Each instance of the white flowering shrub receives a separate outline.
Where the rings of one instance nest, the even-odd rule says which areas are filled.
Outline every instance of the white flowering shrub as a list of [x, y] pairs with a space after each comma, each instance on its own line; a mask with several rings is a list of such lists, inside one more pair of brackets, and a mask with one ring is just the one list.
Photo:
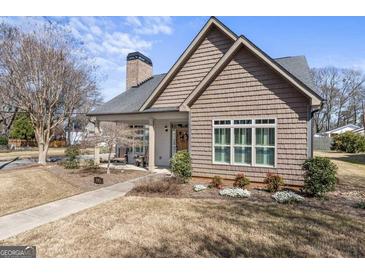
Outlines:
[[208, 188], [207, 187], [207, 186], [199, 184], [198, 185], [194, 185], [193, 188], [193, 190], [197, 192], [202, 191]]
[[300, 202], [304, 201], [304, 197], [301, 196], [291, 191], [279, 191], [272, 195], [272, 198], [279, 203], [289, 203]]
[[219, 194], [223, 196], [226, 196], [238, 198], [246, 198], [250, 197], [251, 194], [250, 193], [248, 190], [240, 188], [226, 188], [224, 189], [219, 191]]

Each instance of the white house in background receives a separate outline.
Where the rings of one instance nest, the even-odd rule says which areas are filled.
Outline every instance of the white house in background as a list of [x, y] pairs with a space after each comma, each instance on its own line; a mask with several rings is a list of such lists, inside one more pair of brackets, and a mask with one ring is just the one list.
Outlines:
[[352, 131], [360, 129], [360, 127], [352, 124], [349, 124], [347, 125], [333, 129], [329, 131], [323, 133], [323, 136], [332, 137], [334, 135], [344, 133], [348, 131]]
[[68, 134], [70, 134], [70, 143], [71, 145], [80, 144], [80, 143], [84, 138], [86, 136], [89, 134], [93, 134], [95, 131], [95, 125], [91, 122], [89, 122], [86, 126], [84, 130], [83, 130], [80, 128], [74, 123], [72, 123], [72, 129], [69, 133], [67, 130], [65, 131], [66, 139], [68, 139]]
[[354, 133], [362, 135], [365, 135], [364, 127], [363, 127], [353, 130]]

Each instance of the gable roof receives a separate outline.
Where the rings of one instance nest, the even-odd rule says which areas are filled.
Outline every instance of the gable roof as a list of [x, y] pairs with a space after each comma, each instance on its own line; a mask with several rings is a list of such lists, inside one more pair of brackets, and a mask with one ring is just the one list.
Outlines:
[[[140, 107], [142, 106], [166, 74], [159, 74], [161, 75], [156, 75], [136, 87], [131, 88], [110, 100], [90, 113], [90, 115], [117, 114], [122, 113], [139, 112]], [[304, 83], [309, 86], [314, 85], [311, 77], [308, 65], [304, 56], [295, 56], [293, 57], [286, 57], [275, 59], [274, 60], [281, 64], [284, 68], [294, 75]], [[176, 111], [176, 109], [168, 108], [151, 108], [149, 109], [145, 109], [144, 112], [165, 111]]]
[[125, 113], [138, 112], [140, 108], [156, 87], [161, 81], [166, 74], [160, 74], [153, 76], [139, 85], [131, 88], [120, 94], [96, 109], [89, 114], [91, 115], [114, 114]]
[[277, 72], [290, 82], [303, 93], [308, 96], [311, 100], [311, 105], [320, 107], [322, 103], [322, 98], [313, 90], [286, 69], [281, 65], [253, 44], [252, 42], [242, 35], [235, 41], [235, 42], [232, 46], [205, 77], [196, 87], [193, 91], [184, 101], [181, 105], [180, 108], [181, 111], [187, 111], [194, 101], [200, 96], [202, 92], [209, 84], [220, 72], [228, 63], [238, 51], [240, 48], [245, 47], [246, 48], [271, 67], [271, 68]]
[[199, 45], [211, 28], [215, 27], [222, 31], [223, 33], [233, 41], [237, 39], [237, 35], [228, 28], [221, 22], [215, 17], [211, 17], [207, 22], [182, 54], [168, 72], [163, 80], [159, 84], [153, 92], [147, 99], [141, 107], [139, 111], [143, 111], [147, 108], [150, 107], [155, 100], [156, 100], [163, 90], [167, 85], [173, 78], [181, 67], [188, 59], [193, 53]]
[[[172, 109], [168, 109], [154, 108], [148, 109], [159, 96], [164, 89], [173, 78], [179, 70], [194, 52], [211, 28], [215, 27], [221, 31], [235, 43], [217, 63], [201, 82], [208, 83], [212, 78], [211, 74], [213, 70], [219, 71], [222, 67], [218, 66], [226, 63], [229, 58], [228, 54], [237, 51], [243, 45], [244, 45], [295, 85], [306, 94], [315, 101], [314, 106], [320, 106], [322, 99], [316, 92], [312, 77], [305, 56], [285, 57], [274, 59], [270, 57], [256, 46], [244, 36], [239, 37], [215, 17], [211, 17], [208, 21], [171, 68], [166, 74], [155, 75], [138, 86], [130, 89], [115, 97], [100, 107], [90, 113], [89, 115], [111, 114], [140, 112], [163, 111], [172, 111]], [[184, 110], [186, 103], [197, 95], [196, 89], [203, 83], [200, 83], [188, 97], [180, 107], [180, 110]]]
[[306, 56], [290, 56], [292, 57], [287, 57], [275, 58], [274, 60], [278, 63], [294, 76], [298, 79], [308, 87], [312, 89], [313, 91], [317, 92], [313, 79], [312, 75], [310, 71], [308, 63], [305, 57]]

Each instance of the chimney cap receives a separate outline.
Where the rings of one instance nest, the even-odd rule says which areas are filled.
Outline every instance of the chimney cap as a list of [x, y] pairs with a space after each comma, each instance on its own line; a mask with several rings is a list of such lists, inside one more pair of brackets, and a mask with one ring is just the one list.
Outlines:
[[128, 54], [127, 57], [127, 61], [134, 60], [136, 60], [137, 59], [142, 61], [152, 66], [152, 62], [151, 59], [141, 53], [137, 51], [138, 52], [133, 52]]

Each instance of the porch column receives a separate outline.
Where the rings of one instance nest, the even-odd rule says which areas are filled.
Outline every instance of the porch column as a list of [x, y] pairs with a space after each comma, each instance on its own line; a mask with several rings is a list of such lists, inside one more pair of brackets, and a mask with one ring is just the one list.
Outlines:
[[154, 171], [155, 167], [155, 135], [154, 124], [154, 120], [152, 119], [150, 119], [148, 125], [149, 135], [148, 154], [149, 152], [148, 159], [148, 167], [149, 171]]
[[[95, 165], [99, 165], [100, 163], [100, 148], [97, 142], [95, 143], [94, 152], [94, 163]], [[100, 134], [99, 121], [95, 121], [95, 135], [98, 136]]]

